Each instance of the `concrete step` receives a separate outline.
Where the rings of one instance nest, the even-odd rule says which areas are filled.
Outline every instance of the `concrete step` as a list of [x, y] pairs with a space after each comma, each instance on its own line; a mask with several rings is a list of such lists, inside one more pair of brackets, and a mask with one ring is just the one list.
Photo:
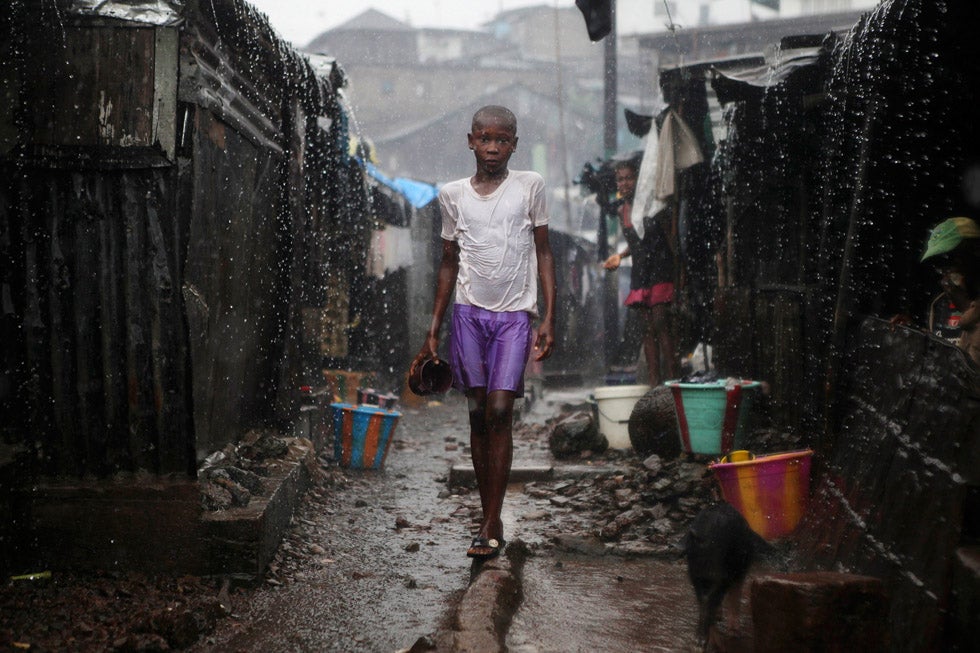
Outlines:
[[267, 492], [260, 496], [254, 496], [247, 506], [201, 514], [200, 520], [206, 558], [203, 562], [206, 573], [229, 575], [248, 578], [261, 576], [275, 554], [293, 514], [312, 481], [312, 471], [317, 465], [313, 443], [301, 438], [288, 439], [289, 451], [285, 458], [270, 462], [270, 476], [264, 478]]

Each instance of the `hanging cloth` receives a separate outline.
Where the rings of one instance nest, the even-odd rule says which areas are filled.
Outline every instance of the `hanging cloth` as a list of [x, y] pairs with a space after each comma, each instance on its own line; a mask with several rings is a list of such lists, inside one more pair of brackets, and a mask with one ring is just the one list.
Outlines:
[[[669, 109], [659, 134], [656, 129], [651, 129], [647, 136], [647, 145], [642, 159], [637, 187], [634, 198], [634, 211], [641, 209], [640, 215], [646, 217], [654, 215], [664, 206], [664, 201], [674, 194], [676, 172], [686, 169], [705, 160], [694, 133], [674, 110]], [[643, 236], [643, 220], [633, 220], [639, 236]]]
[[699, 147], [696, 137], [692, 131], [674, 110], [670, 110], [663, 126], [660, 139], [655, 184], [655, 195], [657, 199], [664, 200], [674, 194], [676, 172], [686, 169], [704, 160]]
[[411, 229], [409, 228], [387, 225], [384, 229], [372, 231], [371, 239], [366, 264], [366, 275], [380, 279], [384, 278], [386, 274], [399, 269], [410, 267], [414, 261], [412, 249]]

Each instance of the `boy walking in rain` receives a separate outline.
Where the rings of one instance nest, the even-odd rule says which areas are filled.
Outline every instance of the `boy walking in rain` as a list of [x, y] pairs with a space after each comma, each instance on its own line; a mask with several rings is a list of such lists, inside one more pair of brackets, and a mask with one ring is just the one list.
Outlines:
[[[486, 106], [475, 112], [467, 142], [475, 157], [475, 175], [443, 185], [438, 197], [442, 221], [442, 253], [430, 327], [425, 342], [412, 364], [412, 370], [427, 359], [437, 357], [441, 325], [455, 289], [455, 302], [451, 320], [451, 345], [449, 355], [456, 387], [468, 397], [471, 453], [482, 505], [482, 521], [466, 555], [480, 560], [496, 556], [505, 545], [501, 513], [512, 462], [512, 423], [515, 398], [523, 396], [524, 372], [533, 346], [538, 362], [550, 356], [554, 346], [555, 270], [548, 235], [544, 182], [539, 173], [508, 169], [508, 163], [517, 146], [517, 119], [511, 111], [501, 106]], [[545, 303], [536, 334], [531, 320], [538, 316], [538, 278]]]

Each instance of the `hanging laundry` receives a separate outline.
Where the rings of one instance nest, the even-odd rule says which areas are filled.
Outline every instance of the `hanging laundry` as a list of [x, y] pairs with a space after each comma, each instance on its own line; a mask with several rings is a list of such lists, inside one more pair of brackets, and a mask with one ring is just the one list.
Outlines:
[[[634, 198], [633, 212], [640, 216], [648, 216], [655, 215], [664, 205], [654, 194], [659, 146], [659, 136], [658, 131], [654, 125], [647, 134], [647, 143], [641, 161]], [[645, 231], [643, 220], [636, 220], [633, 224], [641, 240]]]
[[704, 160], [696, 137], [692, 131], [674, 110], [670, 110], [666, 118], [660, 135], [658, 153], [658, 163], [656, 171], [655, 188], [655, 197], [661, 201], [674, 194], [676, 172], [700, 163]]
[[[704, 160], [695, 134], [685, 123], [675, 110], [669, 109], [659, 134], [656, 129], [650, 129], [647, 135], [647, 143], [642, 159], [634, 201], [634, 213], [638, 208], [644, 217], [655, 215], [664, 207], [664, 201], [674, 194], [674, 186], [677, 171], [686, 169]], [[644, 226], [642, 221], [634, 221], [638, 234], [642, 238]]]
[[373, 230], [366, 265], [366, 275], [381, 279], [390, 272], [411, 266], [414, 261], [412, 250], [411, 229], [406, 227], [399, 227], [388, 225], [384, 230]]

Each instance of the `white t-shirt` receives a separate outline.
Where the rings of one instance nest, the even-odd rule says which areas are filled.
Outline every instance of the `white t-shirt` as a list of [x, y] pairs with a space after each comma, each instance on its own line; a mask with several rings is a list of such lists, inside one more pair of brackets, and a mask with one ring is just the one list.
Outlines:
[[507, 177], [493, 193], [483, 196], [474, 191], [469, 177], [444, 184], [438, 197], [442, 218], [441, 238], [458, 242], [460, 253], [455, 299], [456, 303], [477, 306], [494, 312], [525, 311], [537, 316], [537, 265], [533, 235], [533, 228], [548, 224], [543, 177], [536, 172], [510, 170]]

